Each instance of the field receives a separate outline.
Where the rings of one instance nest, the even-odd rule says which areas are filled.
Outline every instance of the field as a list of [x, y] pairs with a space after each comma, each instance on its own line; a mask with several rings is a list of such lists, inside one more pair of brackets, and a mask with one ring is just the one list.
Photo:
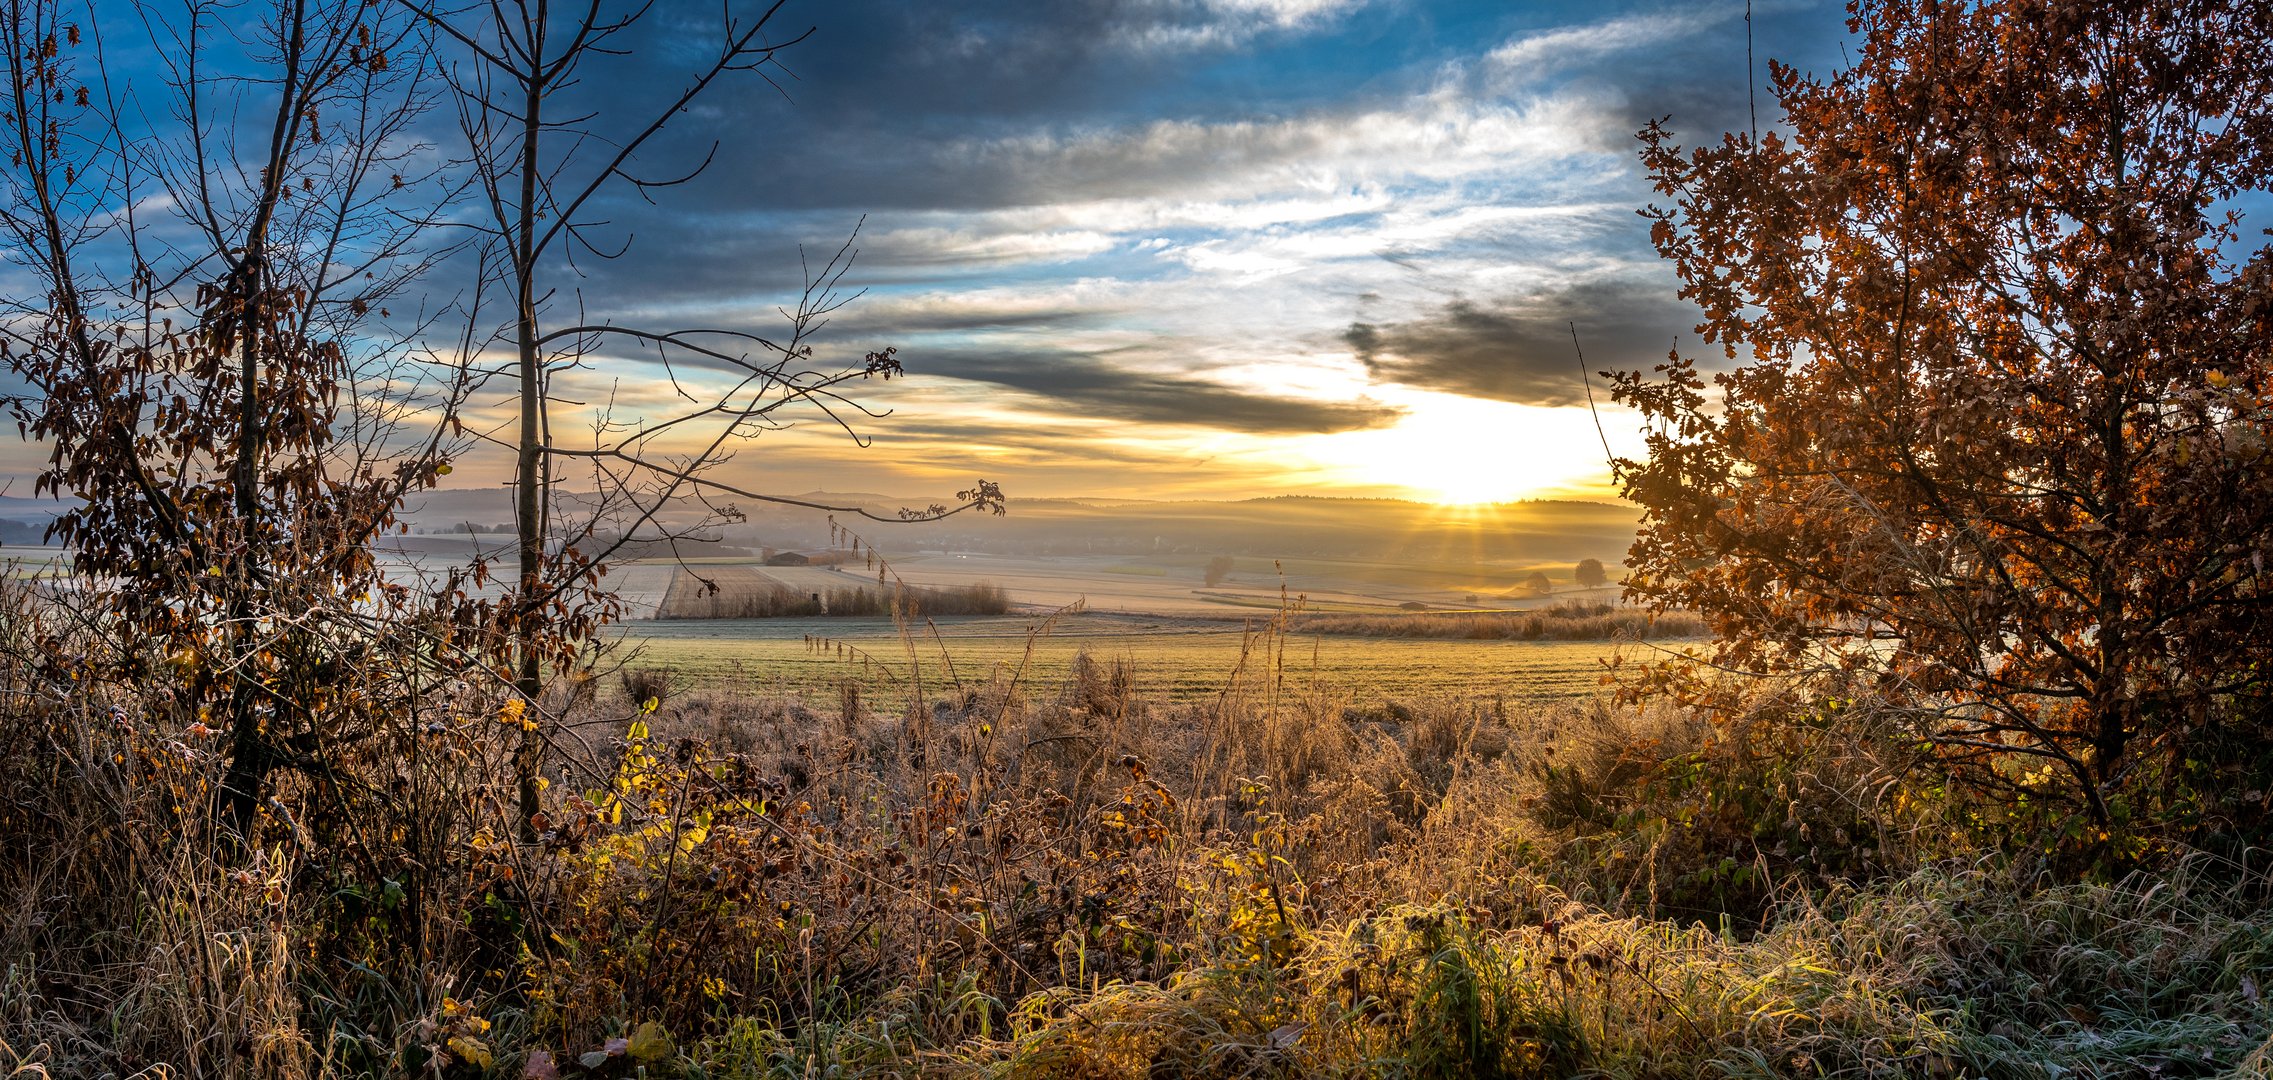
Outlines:
[[1237, 623], [1195, 619], [1082, 613], [1048, 624], [1039, 617], [944, 618], [903, 635], [889, 619], [789, 619], [644, 622], [625, 625], [622, 635], [638, 647], [626, 666], [670, 670], [680, 685], [694, 688], [729, 680], [767, 694], [832, 694], [847, 678], [858, 681], [872, 700], [936, 699], [984, 684], [998, 673], [1037, 690], [1053, 689], [1070, 677], [1078, 654], [1100, 663], [1127, 662], [1138, 693], [1171, 701], [1201, 700], [1223, 692], [1237, 673], [1257, 687], [1276, 669], [1281, 689], [1294, 692], [1362, 687], [1369, 702], [1439, 695], [1532, 702], [1580, 697], [1600, 690], [1605, 658], [1623, 651], [1638, 658], [1664, 655], [1652, 646], [1598, 642], [1473, 641], [1306, 635], [1287, 637], [1265, 655], [1259, 637]]
[[[1213, 586], [1205, 582], [1206, 557], [1183, 555], [1143, 556], [932, 553], [890, 557], [890, 570], [911, 585], [947, 587], [986, 583], [1002, 586], [1021, 604], [1049, 610], [1079, 601], [1092, 611], [1182, 615], [1236, 616], [1276, 611], [1284, 600], [1301, 598], [1307, 611], [1344, 613], [1393, 612], [1410, 603], [1438, 610], [1523, 610], [1567, 598], [1612, 599], [1616, 589], [1580, 590], [1571, 579], [1571, 565], [1481, 561], [1436, 565], [1385, 559], [1234, 557], [1231, 573]], [[797, 589], [819, 589], [860, 581], [864, 567], [857, 563], [847, 567], [766, 567], [764, 573]], [[1532, 572], [1547, 572], [1556, 589], [1550, 596], [1533, 595], [1518, 584]]]
[[[1235, 558], [1231, 572], [1213, 586], [1205, 583], [1205, 559], [1188, 555], [1054, 555], [933, 552], [889, 559], [889, 577], [918, 588], [949, 589], [999, 585], [1015, 605], [1009, 617], [944, 617], [915, 623], [907, 635], [886, 618], [701, 618], [776, 584], [801, 595], [875, 584], [877, 572], [857, 562], [841, 567], [760, 567], [751, 559], [722, 559], [681, 566], [655, 561], [625, 567], [624, 581], [635, 586], [619, 635], [639, 647], [629, 666], [670, 670], [682, 688], [727, 681], [771, 694], [833, 693], [850, 678], [877, 702], [932, 699], [986, 683], [1000, 674], [1030, 688], [1055, 686], [1070, 677], [1077, 656], [1129, 665], [1138, 692], [1175, 702], [1220, 695], [1238, 674], [1251, 687], [1272, 670], [1285, 690], [1365, 688], [1366, 697], [1386, 700], [1426, 695], [1533, 701], [1580, 697], [1600, 690], [1605, 658], [1619, 653], [1663, 655], [1655, 646], [1601, 642], [1477, 641], [1416, 638], [1407, 634], [1295, 634], [1263, 654], [1254, 632], [1289, 604], [1314, 615], [1399, 619], [1415, 610], [1515, 612], [1567, 600], [1608, 601], [1616, 589], [1579, 589], [1566, 566], [1546, 568], [1557, 588], [1543, 597], [1512, 587], [1535, 569], [1523, 562], [1432, 566], [1390, 560]], [[715, 582], [717, 595], [704, 595], [703, 581]]]
[[[1214, 586], [1206, 585], [1202, 556], [1053, 555], [932, 552], [889, 556], [889, 573], [910, 586], [953, 589], [984, 584], [1002, 587], [1019, 610], [1043, 614], [1079, 601], [1087, 611], [1229, 618], [1267, 616], [1291, 600], [1313, 613], [1386, 614], [1423, 608], [1433, 611], [1521, 611], [1569, 600], [1614, 601], [1618, 588], [1582, 589], [1572, 579], [1572, 565], [1513, 561], [1436, 565], [1381, 559], [1235, 557], [1233, 571]], [[876, 584], [876, 571], [857, 561], [842, 567], [764, 567], [753, 557], [650, 559], [612, 564], [605, 584], [617, 592], [627, 619], [651, 619], [668, 605], [698, 616], [706, 604], [696, 595], [704, 579], [718, 584], [723, 601], [777, 583], [803, 594]], [[418, 547], [387, 550], [383, 558], [407, 579], [434, 579], [472, 554], [470, 544], [418, 536]], [[1541, 596], [1519, 586], [1534, 571], [1548, 574], [1554, 590]], [[494, 579], [481, 593], [496, 596], [503, 586]], [[52, 549], [22, 549], [27, 552], [52, 554]]]

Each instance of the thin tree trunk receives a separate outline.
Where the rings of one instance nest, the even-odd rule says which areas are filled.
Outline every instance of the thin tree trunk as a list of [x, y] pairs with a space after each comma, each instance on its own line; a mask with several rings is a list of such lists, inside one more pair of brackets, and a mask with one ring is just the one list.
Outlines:
[[[532, 640], [532, 623], [540, 614], [533, 603], [541, 590], [546, 486], [543, 453], [543, 390], [535, 302], [535, 226], [543, 86], [534, 74], [524, 82], [523, 140], [521, 145], [519, 223], [515, 256], [520, 412], [516, 482], [520, 609], [513, 628], [519, 636], [516, 688], [533, 709], [542, 687], [539, 650]], [[534, 822], [541, 809], [542, 730], [531, 726], [522, 733], [516, 764], [523, 840], [535, 841], [537, 834]]]

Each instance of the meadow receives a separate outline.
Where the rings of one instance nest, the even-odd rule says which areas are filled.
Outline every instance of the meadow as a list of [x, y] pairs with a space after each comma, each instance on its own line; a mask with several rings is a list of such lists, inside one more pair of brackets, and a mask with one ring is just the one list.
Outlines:
[[665, 673], [678, 685], [701, 688], [719, 681], [781, 694], [832, 694], [847, 680], [888, 701], [952, 696], [1005, 677], [1051, 687], [1070, 677], [1079, 659], [1126, 666], [1136, 690], [1152, 698], [1182, 702], [1209, 697], [1268, 663], [1288, 689], [1361, 688], [1366, 698], [1388, 700], [1440, 695], [1527, 702], [1557, 701], [1596, 693], [1617, 655], [1656, 655], [1667, 646], [1600, 642], [1475, 641], [1308, 634], [1262, 639], [1255, 630], [1266, 618], [1242, 623], [1174, 617], [1079, 613], [1062, 616], [943, 617], [910, 627], [906, 633], [890, 619], [854, 618], [653, 621], [625, 624], [618, 639], [629, 648], [618, 663]]

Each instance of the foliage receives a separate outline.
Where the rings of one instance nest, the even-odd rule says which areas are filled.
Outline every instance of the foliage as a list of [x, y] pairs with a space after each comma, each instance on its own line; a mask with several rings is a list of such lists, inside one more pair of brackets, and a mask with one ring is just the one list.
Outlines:
[[[331, 165], [391, 161], [431, 51], [372, 6], [285, 2], [250, 40], [284, 58], [280, 79], [250, 81], [280, 133], [246, 203], [211, 207], [165, 274], [92, 272], [145, 235], [108, 212], [149, 183], [190, 191], [202, 157], [127, 153], [119, 109], [73, 72], [85, 38], [49, 4], [9, 9], [10, 229], [49, 294], [15, 303], [5, 360], [34, 390], [11, 407], [54, 442], [44, 487], [80, 500], [62, 522], [77, 576], [0, 582], [0, 1063], [11, 1076], [423, 1077], [1090, 1076], [1609, 1076], [2265, 1074], [2273, 1030], [2258, 984], [2273, 959], [2262, 850], [2188, 855], [2116, 883], [2047, 884], [2033, 860], [1989, 858], [1982, 837], [2069, 825], [2071, 804], [2156, 818], [2164, 842], [2262, 829], [2264, 768], [2254, 562], [2216, 544], [2259, 542], [2246, 449], [2261, 423], [2263, 310], [2197, 232], [2151, 250], [2158, 276], [2130, 274], [2141, 206], [2083, 207], [2034, 239], [2069, 253], [2032, 283], [2050, 319], [1968, 291], [1967, 261], [2037, 255], [1896, 214], [1930, 256], [1915, 319], [1886, 326], [1821, 275], [1750, 323], [1716, 311], [1765, 357], [1731, 382], [1731, 413], [1706, 416], [1692, 371], [1622, 389], [1672, 426], [1628, 472], [1654, 517], [1643, 554], [1700, 561], [1643, 563], [1646, 596], [1694, 595], [1733, 637], [1720, 658], [1786, 678], [1710, 683], [1645, 669], [1627, 696], [1677, 681], [1685, 701], [1510, 711], [1500, 697], [1396, 702], [1289, 667], [1292, 606], [1241, 634], [1237, 662], [1189, 701], [1147, 700], [1127, 662], [1079, 657], [1062, 681], [1036, 675], [1037, 639], [983, 673], [934, 672], [902, 619], [909, 677], [897, 702], [843, 679], [823, 707], [625, 672], [617, 694], [596, 678], [600, 555], [566, 546], [504, 602], [479, 596], [483, 566], [416, 590], [378, 574], [370, 541], [402, 499], [447, 468], [446, 423], [414, 439], [358, 384], [372, 298], [417, 276], [419, 222], [381, 214], [369, 286], [329, 281], [321, 206], [370, 206]], [[1904, 502], [1905, 535], [1826, 495], [1788, 461], [1743, 457], [1770, 434], [1813, 453], [1845, 436], [1776, 410], [1786, 400], [1854, 405], [1883, 436], [1897, 418], [1858, 394], [1874, 340], [1977, 361], [1981, 335], [2020, 318], [2048, 356], [2139, 363], [2080, 375], [2045, 359], [2022, 394], [1981, 366], [1913, 372], [1951, 408], [1977, 390], [2005, 409], [1964, 436], [2025, 460], [2019, 494], [1941, 448], [1933, 487], [1973, 516], [1934, 518]], [[1778, 73], [1803, 137], [1653, 164], [1710, 194], [1739, 168], [1815, 169], [1886, 148], [1830, 139], [1841, 93], [1895, 87], [1867, 117], [1938, 99], [1892, 51], [1919, 12], [1889, 4], [1861, 77], [1818, 88]], [[2029, 70], [1967, 69], [1959, 94], [2051, 93], [2099, 61], [2185, 83], [2168, 123], [2237, 102], [2265, 35], [2230, 42], [2232, 70], [2155, 69], [2153, 44], [2194, 45], [2180, 33]], [[2110, 41], [2163, 15], [2062, 8], [2008, 27], [2005, 5], [1930, 16], [1948, 64], [1976, 54], [1984, 27]], [[1786, 200], [1815, 233], [1759, 245], [1793, 276], [1875, 264], [1819, 190]], [[1776, 528], [1855, 558], [1849, 572], [1894, 592], [1813, 592], [1751, 564]], [[2101, 445], [2059, 455], [2042, 442], [2120, 376], [2160, 394]], [[1827, 188], [1951, 194], [1942, 159], [1969, 113], [1923, 110], [1940, 127], [1920, 173], [1835, 173]], [[2122, 766], [2058, 717], [2112, 700], [2130, 710]], [[2217, 157], [2260, 124], [2248, 110], [2196, 146], [2214, 196], [2250, 163]], [[2070, 623], [2086, 558], [2128, 558], [2087, 632]], [[1788, 670], [1813, 649], [1852, 646], [1861, 616], [1907, 635], [1825, 670]], [[2111, 471], [2140, 484], [2083, 529], [2049, 492], [2093, 493]], [[1929, 659], [1924, 646], [1987, 625], [2011, 660]], [[1728, 237], [1702, 194], [1659, 237], [1674, 248]], [[2121, 660], [2126, 681], [2043, 664], [2034, 649]], [[2069, 302], [2104, 314], [2111, 274], [2134, 306], [2078, 335]], [[2075, 761], [2070, 777], [1965, 755], [1971, 748]], [[216, 84], [183, 56], [174, 90], [194, 115]], [[1919, 491], [1908, 463], [1871, 475], [1873, 497]], [[2090, 138], [2047, 146], [2011, 139], [2089, 173]], [[2225, 366], [2182, 386], [2179, 338]], [[524, 256], [513, 339], [536, 346]], [[2176, 573], [2200, 586], [2189, 609], [2148, 588]], [[2188, 548], [2161, 512], [2221, 525]], [[1691, 286], [1748, 281], [1699, 254]], [[1721, 528], [1709, 560], [1674, 520]], [[344, 122], [364, 156], [313, 147]], [[1998, 698], [1964, 675], [2035, 678]], [[1928, 575], [1902, 560], [1937, 543], [1946, 558]], [[532, 688], [526, 660], [541, 653], [559, 674]], [[2007, 598], [1998, 573], [2053, 586]], [[857, 374], [897, 372], [888, 349]], [[960, 498], [999, 510], [984, 482]], [[1966, 747], [1966, 730], [2016, 739]]]
[[[246, 838], [278, 769], [320, 776], [339, 759], [395, 743], [425, 671], [457, 665], [452, 642], [471, 633], [448, 601], [382, 577], [370, 546], [393, 526], [396, 506], [449, 471], [443, 429], [412, 427], [405, 389], [449, 411], [463, 386], [406, 371], [401, 340], [380, 324], [389, 303], [436, 258], [428, 147], [409, 134], [428, 103], [420, 74], [386, 58], [423, 49], [420, 30], [401, 12], [355, 5], [285, 3], [242, 39], [214, 32], [211, 9], [143, 14], [148, 32], [209, 44], [164, 59], [147, 101], [132, 105], [102, 65], [104, 25], [83, 26], [59, 4], [12, 4], [0, 32], [6, 39], [4, 223], [9, 255], [29, 269], [42, 295], [9, 300], [0, 360], [27, 391], [6, 402], [22, 430], [50, 450], [33, 490], [65, 500], [49, 532], [71, 552], [81, 625], [27, 657], [56, 676], [93, 684], [157, 682], [173, 691], [162, 710], [174, 725], [222, 730], [227, 772], [207, 794], [216, 812]], [[241, 112], [268, 118], [268, 137], [227, 181], [216, 181], [217, 131]], [[270, 77], [251, 81], [216, 74], [230, 46], [266, 65]], [[130, 116], [140, 109], [171, 112], [178, 125], [130, 138]], [[333, 810], [368, 793], [342, 793]]]
[[1589, 558], [1580, 561], [1574, 568], [1574, 579], [1582, 588], [1598, 588], [1607, 584], [1609, 579], [1606, 569], [1599, 559]]
[[1865, 45], [1853, 67], [1820, 80], [1778, 64], [1772, 82], [1790, 128], [1682, 151], [1661, 123], [1644, 131], [1644, 160], [1671, 207], [1650, 209], [1654, 241], [1705, 315], [1701, 331], [1739, 364], [1709, 391], [1691, 359], [1675, 356], [1652, 378], [1618, 375], [1617, 396], [1651, 421], [1647, 460], [1618, 462], [1624, 493], [1646, 511], [1628, 593], [1703, 613], [1718, 638], [1717, 663], [1749, 672], [1863, 670], [1970, 788], [2043, 809], [2046, 842], [2097, 858], [2126, 859], [2159, 842], [2240, 843], [2262, 838], [2261, 786], [2210, 781], [2205, 762], [2268, 759], [2273, 599], [2263, 567], [2273, 549], [2273, 476], [2262, 459], [2273, 429], [2273, 248], [2244, 246], [2230, 201], [2273, 184], [2273, 11], [2261, 3], [2199, 0], [2143, 6], [2032, 0], [1961, 4], [1865, 0], [1851, 9]]

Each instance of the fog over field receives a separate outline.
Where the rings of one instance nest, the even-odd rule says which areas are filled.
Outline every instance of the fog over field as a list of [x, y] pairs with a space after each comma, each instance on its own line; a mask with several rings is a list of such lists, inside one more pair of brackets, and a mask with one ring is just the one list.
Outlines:
[[[1050, 610], [1078, 603], [1093, 611], [1240, 617], [1299, 600], [1308, 611], [1383, 612], [1402, 610], [1523, 610], [1570, 599], [1613, 601], [1616, 588], [1581, 589], [1572, 577], [1577, 562], [1595, 558], [1613, 568], [1634, 534], [1635, 512], [1618, 504], [1541, 501], [1457, 508], [1396, 500], [1283, 497], [1235, 502], [1013, 499], [1005, 516], [963, 515], [936, 522], [900, 523], [807, 509], [745, 504], [740, 521], [689, 501], [678, 506], [679, 522], [700, 538], [672, 545], [632, 544], [611, 558], [628, 619], [651, 618], [676, 577], [702, 578], [706, 565], [759, 565], [789, 552], [827, 562], [831, 551], [861, 553], [848, 564], [764, 567], [760, 580], [811, 593], [875, 582], [880, 558], [891, 580], [917, 587], [1001, 586], [1020, 609]], [[390, 549], [426, 562], [507, 545], [510, 536], [487, 531], [511, 517], [502, 492], [446, 489], [421, 498], [406, 515], [413, 533], [389, 540]], [[931, 499], [810, 492], [809, 501], [863, 507], [881, 518]], [[1528, 582], [1543, 573], [1553, 585], [1544, 592]], [[1210, 562], [1230, 560], [1211, 582]]]

